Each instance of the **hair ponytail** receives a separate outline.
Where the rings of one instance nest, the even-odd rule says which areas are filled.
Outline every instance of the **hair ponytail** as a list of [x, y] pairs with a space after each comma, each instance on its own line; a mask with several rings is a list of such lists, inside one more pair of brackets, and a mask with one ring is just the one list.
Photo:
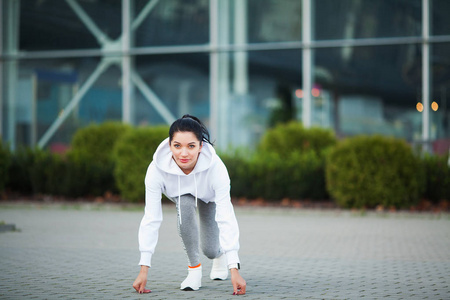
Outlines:
[[179, 119], [174, 122], [171, 126], [169, 130], [169, 142], [172, 142], [173, 136], [176, 132], [192, 132], [197, 138], [201, 143], [206, 142], [213, 145], [210, 139], [210, 135], [208, 130], [204, 124], [196, 117], [188, 114], [185, 114]]

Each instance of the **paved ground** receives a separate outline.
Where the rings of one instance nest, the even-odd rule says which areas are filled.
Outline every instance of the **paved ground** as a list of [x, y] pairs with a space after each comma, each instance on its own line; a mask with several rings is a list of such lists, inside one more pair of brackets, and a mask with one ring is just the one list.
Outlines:
[[[450, 299], [450, 216], [427, 214], [368, 214], [334, 211], [315, 211], [237, 207], [236, 212], [241, 230], [241, 246], [242, 274], [247, 281], [247, 295], [238, 297], [249, 299]], [[198, 299], [234, 299], [230, 281], [210, 281], [208, 275], [211, 264], [205, 257], [204, 264], [203, 288], [195, 292], [179, 291], [179, 285], [186, 275], [186, 260], [176, 229], [176, 214], [173, 205], [164, 206], [164, 221], [160, 231], [160, 240], [155, 253], [148, 286], [153, 293], [138, 295], [131, 286], [139, 270], [137, 264], [139, 259], [137, 232], [142, 213], [141, 209], [120, 209], [116, 207], [12, 206], [0, 205], [0, 221], [15, 224], [20, 231], [0, 233], [0, 299]]]

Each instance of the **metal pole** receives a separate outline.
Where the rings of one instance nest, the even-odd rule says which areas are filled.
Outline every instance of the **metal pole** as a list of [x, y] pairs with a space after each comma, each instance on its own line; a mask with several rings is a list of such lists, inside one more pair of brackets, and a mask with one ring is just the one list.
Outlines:
[[[224, 150], [230, 142], [230, 137], [233, 131], [230, 122], [233, 122], [232, 118], [233, 114], [229, 109], [232, 105], [230, 95], [230, 72], [229, 68], [230, 60], [229, 61], [230, 53], [226, 52], [217, 52], [217, 75], [216, 79], [217, 91], [216, 95], [217, 107], [216, 105], [217, 113], [217, 130], [216, 134], [219, 148]], [[230, 15], [230, 1], [218, 1], [217, 25], [216, 38], [217, 46], [230, 45], [230, 35], [229, 31]]]
[[312, 123], [311, 111], [312, 103], [311, 91], [312, 87], [312, 60], [311, 37], [311, 0], [302, 0], [302, 41], [304, 45], [302, 52], [303, 68], [302, 66], [303, 98], [302, 122], [305, 127], [311, 127]]
[[430, 72], [429, 74], [430, 68], [429, 53], [430, 49], [429, 40], [429, 0], [422, 0], [422, 36], [423, 40], [422, 47], [422, 94], [423, 108], [424, 106], [422, 117], [422, 136], [424, 144], [424, 150], [429, 153], [430, 149], [430, 110]]
[[[247, 94], [248, 90], [248, 70], [247, 53], [244, 49], [244, 51], [236, 51], [234, 55], [234, 92], [239, 95], [243, 95]], [[240, 0], [235, 2], [235, 7], [234, 12], [235, 20], [234, 35], [236, 44], [243, 45], [247, 43], [247, 0]]]
[[[218, 131], [218, 92], [219, 70], [219, 55], [217, 51], [218, 43], [219, 8], [218, 0], [210, 0], [210, 67], [210, 123], [209, 127], [213, 140], [217, 137]], [[219, 145], [220, 147], [220, 140]]]
[[131, 103], [132, 93], [131, 70], [131, 58], [129, 52], [130, 48], [131, 34], [131, 26], [130, 22], [131, 14], [131, 5], [130, 0], [122, 0], [122, 53], [123, 51], [122, 60], [122, 122], [127, 123], [131, 123]]
[[[3, 21], [1, 21], [0, 22], [0, 142], [2, 142], [3, 132], [3, 111], [4, 113], [3, 104], [3, 63], [1, 58], [3, 54]], [[0, 0], [0, 18], [3, 20], [4, 16], [3, 15], [3, 4]]]
[[[9, 75], [6, 76], [6, 80], [7, 94], [6, 92], [7, 110], [7, 139], [9, 142], [12, 150], [16, 150], [16, 96], [18, 72], [18, 66], [17, 59], [12, 59], [11, 61], [7, 61], [4, 63], [5, 73]], [[15, 55], [17, 54], [19, 33], [19, 15], [20, 7], [19, 9], [20, 1], [9, 1], [5, 4], [7, 5], [6, 26], [7, 33], [6, 34], [6, 53]]]

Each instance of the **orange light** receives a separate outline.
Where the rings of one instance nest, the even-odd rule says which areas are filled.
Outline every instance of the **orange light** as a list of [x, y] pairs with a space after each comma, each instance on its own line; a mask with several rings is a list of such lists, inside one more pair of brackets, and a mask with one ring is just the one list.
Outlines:
[[315, 97], [319, 97], [320, 95], [320, 90], [317, 88], [313, 88], [312, 91], [312, 95]]
[[296, 97], [299, 98], [303, 98], [303, 90], [301, 89], [297, 89], [295, 92]]
[[419, 101], [416, 105], [416, 107], [417, 111], [422, 112], [423, 110], [423, 104], [420, 102]]
[[433, 111], [437, 111], [439, 107], [437, 103], [438, 102], [433, 101], [431, 105], [431, 107]]

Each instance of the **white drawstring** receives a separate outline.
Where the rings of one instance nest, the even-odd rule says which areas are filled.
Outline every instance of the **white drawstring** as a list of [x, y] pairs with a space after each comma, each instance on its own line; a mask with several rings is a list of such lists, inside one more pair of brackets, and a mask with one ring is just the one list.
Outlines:
[[[178, 212], [180, 225], [182, 224], [181, 213], [181, 197], [180, 180], [180, 175], [178, 175], [178, 190], [179, 194], [178, 199]], [[195, 207], [197, 207], [197, 203], [198, 201], [197, 196], [198, 192], [197, 185], [196, 176], [194, 172], [195, 191]]]
[[196, 176], [194, 172], [195, 191], [195, 204], [197, 208], [197, 187]]
[[178, 201], [179, 199], [178, 206], [178, 212], [180, 225], [182, 224], [181, 213], [181, 198], [180, 181], [180, 175], [178, 175], [178, 190], [179, 194]]

